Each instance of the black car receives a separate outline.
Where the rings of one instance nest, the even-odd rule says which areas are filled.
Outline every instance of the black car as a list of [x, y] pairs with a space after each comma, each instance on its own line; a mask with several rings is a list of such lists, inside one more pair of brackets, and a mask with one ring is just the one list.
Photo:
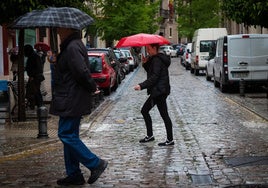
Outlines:
[[178, 57], [183, 55], [184, 54], [185, 46], [183, 45], [180, 45], [176, 46], [177, 55]]
[[111, 65], [114, 69], [116, 73], [117, 77], [117, 84], [120, 84], [122, 80], [122, 78], [121, 78], [119, 73], [120, 63], [119, 61], [116, 57], [112, 48], [89, 48], [88, 51], [93, 52], [103, 52], [107, 53], [109, 59], [111, 63]]

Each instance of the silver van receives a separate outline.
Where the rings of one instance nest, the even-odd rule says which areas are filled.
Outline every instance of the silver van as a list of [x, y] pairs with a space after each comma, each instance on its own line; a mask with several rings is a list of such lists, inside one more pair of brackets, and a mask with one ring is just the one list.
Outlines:
[[237, 35], [229, 35], [222, 37], [220, 37], [217, 41], [215, 60], [214, 69], [214, 83], [215, 87], [219, 87], [222, 92], [227, 92], [230, 86], [238, 83], [241, 81], [246, 84], [263, 84], [267, 83], [268, 79], [268, 34], [241, 34]]

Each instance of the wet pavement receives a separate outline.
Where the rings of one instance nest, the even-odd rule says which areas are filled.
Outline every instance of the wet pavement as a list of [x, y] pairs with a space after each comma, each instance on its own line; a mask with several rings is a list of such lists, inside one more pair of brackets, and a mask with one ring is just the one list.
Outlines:
[[[246, 94], [244, 98], [240, 97], [238, 93], [223, 94], [202, 76], [197, 77], [191, 74], [180, 65], [174, 57], [170, 70], [170, 75], [172, 90], [168, 100], [169, 111], [173, 124], [175, 146], [160, 147], [156, 144], [165, 140], [166, 136], [163, 122], [156, 108], [151, 111], [154, 133], [156, 141], [146, 144], [141, 144], [137, 141], [145, 136], [145, 128], [143, 119], [140, 113], [140, 109], [146, 99], [146, 91], [135, 92], [132, 87], [145, 79], [145, 71], [141, 68], [128, 75], [115, 93], [105, 99], [90, 116], [84, 117], [81, 132], [81, 137], [87, 146], [98, 155], [109, 161], [108, 167], [99, 179], [92, 185], [85, 185], [81, 187], [191, 187], [226, 187], [230, 186], [245, 187], [268, 187], [268, 163], [267, 159], [268, 153], [268, 100], [263, 93]], [[40, 139], [36, 138], [38, 134], [38, 124], [36, 120], [22, 123], [0, 124], [0, 187], [57, 187], [56, 180], [65, 176], [62, 149], [62, 145], [57, 137], [57, 117], [51, 116], [48, 120], [48, 132], [49, 138]], [[89, 178], [90, 172], [81, 165], [85, 178]]]

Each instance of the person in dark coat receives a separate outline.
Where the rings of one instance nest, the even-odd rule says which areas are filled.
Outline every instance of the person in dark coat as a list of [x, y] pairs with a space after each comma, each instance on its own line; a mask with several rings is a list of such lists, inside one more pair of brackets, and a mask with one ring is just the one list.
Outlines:
[[172, 126], [172, 122], [169, 116], [167, 106], [166, 99], [170, 93], [170, 87], [168, 67], [170, 66], [170, 58], [164, 54], [158, 52], [159, 48], [159, 44], [151, 44], [145, 47], [149, 55], [149, 58], [143, 58], [143, 67], [147, 73], [147, 78], [144, 82], [140, 83], [133, 88], [136, 90], [141, 90], [146, 89], [149, 96], [142, 108], [141, 112], [145, 121], [147, 132], [147, 136], [139, 141], [140, 143], [144, 143], [156, 140], [153, 135], [152, 122], [149, 112], [156, 104], [161, 116], [164, 121], [167, 135], [167, 140], [158, 144], [159, 146], [163, 146], [174, 145], [173, 136]]
[[36, 53], [31, 45], [28, 44], [24, 46], [24, 53], [25, 57], [27, 57], [26, 65], [25, 69], [29, 78], [28, 80], [26, 92], [26, 96], [28, 100], [31, 109], [32, 107], [32, 110], [36, 104], [38, 108], [39, 107], [43, 105], [43, 99], [41, 94], [40, 85], [41, 87], [41, 82], [45, 80], [43, 73], [43, 65], [40, 56]]
[[65, 166], [67, 177], [57, 180], [57, 185], [81, 185], [85, 183], [83, 175], [80, 168], [80, 162], [92, 172], [87, 182], [91, 184], [95, 182], [106, 168], [108, 163], [108, 162], [100, 158], [89, 150], [85, 144], [79, 139], [79, 132], [80, 122], [83, 115], [87, 115], [91, 113], [91, 99], [92, 93], [97, 91], [96, 84], [92, 78], [90, 72], [90, 66], [85, 45], [81, 42], [81, 32], [73, 29], [63, 28], [57, 28], [61, 40], [60, 49], [60, 53], [57, 57], [57, 61], [54, 64], [54, 84], [53, 95], [50, 110], [51, 114], [59, 116], [58, 135], [64, 146], [64, 154]]

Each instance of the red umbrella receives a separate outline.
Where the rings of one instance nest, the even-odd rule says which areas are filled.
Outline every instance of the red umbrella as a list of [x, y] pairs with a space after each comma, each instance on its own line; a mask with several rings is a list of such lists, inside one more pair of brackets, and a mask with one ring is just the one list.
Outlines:
[[46, 52], [50, 50], [50, 49], [49, 45], [43, 42], [37, 42], [34, 46], [34, 48], [38, 51], [45, 51]]
[[117, 48], [124, 47], [132, 47], [130, 46], [136, 47], [141, 46], [145, 46], [149, 44], [153, 44], [156, 43], [160, 45], [169, 44], [171, 43], [165, 38], [159, 35], [154, 34], [150, 34], [140, 33], [141, 34], [137, 34], [121, 38], [117, 44], [116, 46]]

